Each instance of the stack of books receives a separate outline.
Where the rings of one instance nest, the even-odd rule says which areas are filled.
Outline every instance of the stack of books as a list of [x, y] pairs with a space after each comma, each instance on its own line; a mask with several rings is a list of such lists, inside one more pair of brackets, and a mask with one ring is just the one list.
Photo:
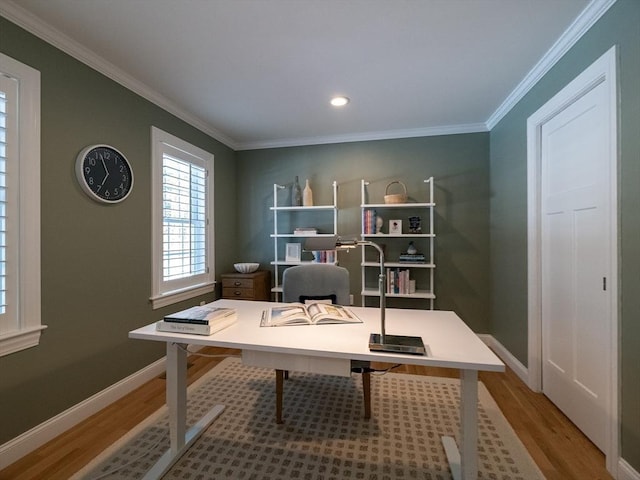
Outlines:
[[315, 235], [318, 233], [318, 229], [314, 227], [296, 227], [294, 231], [294, 235], [301, 235], [305, 236], [310, 235]]
[[425, 263], [425, 255], [423, 254], [418, 253], [414, 254], [402, 253], [399, 257], [399, 262], [402, 263]]
[[158, 331], [177, 333], [185, 333], [201, 335], [211, 335], [233, 324], [237, 318], [237, 313], [235, 309], [229, 308], [215, 307], [209, 304], [197, 306], [172, 314], [165, 316], [162, 320], [157, 322], [156, 327]]

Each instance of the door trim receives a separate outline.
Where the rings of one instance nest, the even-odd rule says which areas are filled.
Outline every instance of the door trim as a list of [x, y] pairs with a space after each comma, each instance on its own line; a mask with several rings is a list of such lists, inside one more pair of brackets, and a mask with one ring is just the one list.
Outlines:
[[542, 351], [541, 270], [541, 131], [544, 123], [598, 85], [605, 83], [607, 88], [609, 104], [610, 172], [610, 254], [611, 276], [608, 280], [611, 301], [609, 307], [611, 320], [610, 355], [608, 362], [611, 367], [607, 404], [608, 423], [606, 457], [606, 465], [609, 472], [615, 477], [619, 454], [619, 419], [618, 388], [619, 384], [618, 349], [618, 233], [617, 165], [618, 161], [617, 134], [617, 90], [616, 67], [617, 51], [615, 45], [527, 119], [527, 200], [528, 220], [527, 224], [528, 244], [528, 385], [533, 391], [542, 391]]

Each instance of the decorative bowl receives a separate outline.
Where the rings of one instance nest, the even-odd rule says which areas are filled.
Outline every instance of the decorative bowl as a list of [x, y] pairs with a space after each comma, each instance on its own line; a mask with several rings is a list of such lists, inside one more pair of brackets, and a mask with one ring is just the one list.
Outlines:
[[242, 273], [252, 273], [256, 271], [259, 267], [259, 263], [256, 263], [245, 262], [241, 263], [235, 263], [234, 266], [237, 272]]

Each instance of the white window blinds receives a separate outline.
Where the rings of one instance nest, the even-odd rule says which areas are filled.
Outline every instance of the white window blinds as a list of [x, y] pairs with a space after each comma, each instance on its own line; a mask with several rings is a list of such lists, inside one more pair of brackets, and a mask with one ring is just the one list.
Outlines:
[[163, 160], [163, 277], [165, 281], [206, 273], [206, 218], [205, 187], [206, 173], [205, 169], [190, 163], [165, 154]]

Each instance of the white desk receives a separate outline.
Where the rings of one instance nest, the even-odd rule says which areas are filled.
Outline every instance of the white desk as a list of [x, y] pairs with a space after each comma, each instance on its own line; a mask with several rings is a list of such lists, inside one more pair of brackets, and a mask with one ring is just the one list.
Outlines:
[[130, 332], [129, 338], [167, 342], [167, 384], [166, 397], [170, 418], [170, 448], [145, 478], [160, 478], [191, 445], [202, 431], [222, 412], [224, 406], [217, 406], [187, 432], [186, 427], [186, 377], [187, 353], [177, 346], [185, 344], [241, 349], [250, 357], [262, 362], [268, 357], [288, 361], [291, 366], [302, 358], [302, 364], [307, 365], [315, 359], [321, 364], [333, 365], [352, 360], [373, 361], [443, 367], [459, 369], [461, 374], [461, 427], [459, 452], [452, 438], [446, 436], [443, 442], [455, 479], [472, 480], [477, 479], [477, 433], [478, 371], [504, 371], [504, 364], [464, 323], [455, 313], [442, 311], [387, 309], [387, 334], [421, 336], [429, 352], [429, 356], [420, 356], [368, 351], [369, 334], [380, 330], [379, 312], [377, 308], [350, 307], [365, 322], [360, 324], [278, 327], [259, 327], [262, 311], [272, 304], [264, 302], [233, 300], [217, 300], [215, 305], [237, 308], [239, 320], [233, 325], [210, 336], [204, 336], [157, 332], [154, 323]]

